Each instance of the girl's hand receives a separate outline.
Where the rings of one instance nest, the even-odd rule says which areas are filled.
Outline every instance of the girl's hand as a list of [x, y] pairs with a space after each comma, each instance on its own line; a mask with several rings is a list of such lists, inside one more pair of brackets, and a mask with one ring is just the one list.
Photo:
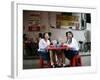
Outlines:
[[69, 47], [66, 47], [67, 52], [69, 49]]
[[49, 45], [46, 47], [47, 50], [50, 46]]
[[66, 50], [71, 50], [72, 48], [68, 46], [67, 45]]

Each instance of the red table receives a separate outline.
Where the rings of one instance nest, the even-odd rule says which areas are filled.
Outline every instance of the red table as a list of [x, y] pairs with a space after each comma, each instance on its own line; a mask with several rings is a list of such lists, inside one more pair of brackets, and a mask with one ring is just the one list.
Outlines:
[[67, 46], [60, 46], [58, 47], [54, 46], [50, 46], [46, 49], [51, 50], [65, 50], [65, 49], [69, 47]]
[[[62, 64], [62, 63], [65, 63], [64, 50], [66, 50], [66, 48], [69, 48], [68, 46], [59, 46], [59, 47], [56, 47], [56, 46], [51, 45], [47, 48], [50, 53], [51, 62], [53, 62], [54, 59], [55, 59], [54, 56], [53, 56], [55, 53], [54, 51], [56, 51], [56, 53], [57, 53], [58, 51], [62, 51], [60, 52], [61, 54], [56, 54], [61, 61], [60, 63]], [[54, 63], [58, 63], [54, 61]], [[54, 57], [52, 58], [52, 56]], [[54, 53], [54, 54], [53, 53]], [[54, 58], [54, 59], [53, 58]], [[62, 60], [61, 59], [62, 59]]]

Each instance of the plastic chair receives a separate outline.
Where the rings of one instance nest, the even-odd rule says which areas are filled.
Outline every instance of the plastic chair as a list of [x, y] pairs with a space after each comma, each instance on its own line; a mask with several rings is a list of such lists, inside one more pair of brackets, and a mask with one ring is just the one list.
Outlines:
[[45, 67], [50, 68], [51, 67], [51, 63], [50, 62], [46, 63], [45, 62], [45, 61], [41, 56], [39, 61], [40, 61], [39, 65], [40, 63], [40, 68], [44, 68]]
[[82, 66], [81, 56], [79, 54], [75, 56], [70, 60], [70, 66]]

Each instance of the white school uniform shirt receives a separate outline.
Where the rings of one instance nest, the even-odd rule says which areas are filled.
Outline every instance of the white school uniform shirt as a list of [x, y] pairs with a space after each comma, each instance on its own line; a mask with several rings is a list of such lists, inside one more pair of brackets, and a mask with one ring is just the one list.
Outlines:
[[38, 51], [41, 51], [46, 49], [49, 44], [50, 46], [50, 41], [49, 40], [45, 41], [44, 39], [40, 39], [39, 43], [39, 47]]
[[72, 42], [69, 44], [66, 43], [66, 45], [72, 48], [72, 50], [77, 50], [78, 52], [79, 48], [78, 43], [75, 38], [72, 38]]

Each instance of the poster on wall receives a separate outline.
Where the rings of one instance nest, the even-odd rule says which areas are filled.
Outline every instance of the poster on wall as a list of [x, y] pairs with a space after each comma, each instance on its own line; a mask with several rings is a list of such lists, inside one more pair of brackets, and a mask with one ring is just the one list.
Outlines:
[[[79, 20], [79, 16], [68, 15], [68, 13], [65, 14], [61, 13], [61, 14], [56, 16], [56, 20], [57, 28], [68, 28], [72, 26], [77, 26], [75, 25], [80, 24]], [[70, 13], [73, 14], [78, 14], [76, 13]]]
[[[38, 76], [43, 78], [43, 77], [47, 76], [51, 77], [55, 75], [64, 75], [71, 74], [84, 73], [88, 73], [95, 72], [96, 70], [96, 63], [95, 65], [96, 59], [96, 55], [91, 53], [94, 53], [92, 49], [93, 45], [91, 46], [92, 41], [91, 38], [91, 32], [92, 34], [91, 26], [93, 30], [94, 25], [95, 27], [96, 14], [96, 10], [95, 8], [91, 8], [81, 7], [83, 8], [67, 6], [45, 5], [29, 4], [31, 3], [26, 4], [24, 3], [12, 2], [12, 28], [12, 43], [12, 52], [11, 56], [12, 60], [12, 68], [11, 75], [13, 78], [22, 77], [32, 77], [34, 78]], [[85, 29], [81, 28], [82, 26], [84, 27], [82, 24], [82, 20], [84, 20], [83, 23], [86, 24], [90, 24], [89, 25], [85, 25]], [[50, 28], [50, 27], [52, 23], [56, 27], [54, 28]], [[88, 30], [87, 27], [91, 27]], [[26, 28], [29, 31], [25, 31]], [[86, 18], [89, 17], [88, 19]], [[31, 37], [32, 39], [29, 38]]]

